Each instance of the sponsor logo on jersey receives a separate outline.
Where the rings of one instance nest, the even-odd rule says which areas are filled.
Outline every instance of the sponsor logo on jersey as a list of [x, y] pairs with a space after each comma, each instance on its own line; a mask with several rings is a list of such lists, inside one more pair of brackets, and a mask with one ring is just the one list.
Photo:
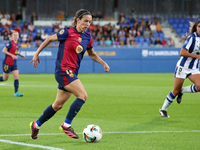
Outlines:
[[81, 53], [83, 51], [83, 47], [80, 45], [79, 44], [76, 48], [76, 52], [79, 53]]
[[78, 40], [80, 42], [82, 42], [82, 38], [79, 37]]

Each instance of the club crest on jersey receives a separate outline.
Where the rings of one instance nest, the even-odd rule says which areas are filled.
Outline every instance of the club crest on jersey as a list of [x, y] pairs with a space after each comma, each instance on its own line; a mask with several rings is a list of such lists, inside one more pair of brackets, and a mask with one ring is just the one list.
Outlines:
[[9, 46], [9, 44], [8, 42], [6, 46]]
[[62, 35], [64, 33], [64, 29], [63, 28], [60, 32], [59, 30], [59, 34]]
[[66, 70], [66, 72], [70, 77], [74, 77], [74, 75], [72, 71], [70, 70]]
[[82, 38], [79, 37], [78, 40], [80, 42], [82, 42]]
[[83, 47], [80, 45], [79, 44], [76, 48], [76, 52], [79, 53], [81, 53], [83, 51]]

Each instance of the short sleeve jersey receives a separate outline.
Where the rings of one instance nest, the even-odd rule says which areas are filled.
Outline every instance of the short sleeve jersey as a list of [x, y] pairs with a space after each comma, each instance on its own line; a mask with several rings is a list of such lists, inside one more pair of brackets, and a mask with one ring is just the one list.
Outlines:
[[93, 45], [92, 38], [91, 34], [90, 34], [87, 32], [81, 33], [77, 31], [75, 27], [71, 27], [69, 28], [65, 28], [61, 30], [57, 33], [58, 41], [60, 42], [58, 51], [57, 55], [55, 73], [63, 71], [70, 70], [77, 75], [80, 67], [80, 64], [86, 50], [91, 50]]
[[[183, 48], [187, 50], [189, 54], [190, 53], [198, 55], [200, 54], [200, 38], [197, 33], [198, 32], [195, 32], [189, 36], [188, 37], [185, 42], [183, 46]], [[180, 66], [190, 69], [195, 69], [199, 68], [199, 60], [195, 58], [189, 57], [184, 57], [182, 56], [179, 60], [177, 64], [179, 66]]]
[[[16, 55], [17, 52], [18, 54], [18, 46], [14, 41], [9, 41], [6, 45], [7, 50], [8, 48], [8, 52], [14, 55]], [[17, 62], [15, 58], [14, 60], [11, 56], [7, 55], [6, 54], [4, 61], [5, 64], [10, 65], [17, 65]]]

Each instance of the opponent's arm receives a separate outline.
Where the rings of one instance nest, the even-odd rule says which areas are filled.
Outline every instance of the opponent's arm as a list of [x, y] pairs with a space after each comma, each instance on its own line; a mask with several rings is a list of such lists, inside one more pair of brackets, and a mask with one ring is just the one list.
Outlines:
[[89, 56], [92, 60], [101, 64], [104, 66], [104, 69], [107, 73], [110, 69], [110, 68], [107, 63], [102, 60], [94, 51], [92, 48], [91, 50], [87, 50]]
[[190, 57], [199, 59], [200, 61], [200, 55], [189, 53], [186, 49], [182, 48], [180, 52], [180, 56], [186, 57]]

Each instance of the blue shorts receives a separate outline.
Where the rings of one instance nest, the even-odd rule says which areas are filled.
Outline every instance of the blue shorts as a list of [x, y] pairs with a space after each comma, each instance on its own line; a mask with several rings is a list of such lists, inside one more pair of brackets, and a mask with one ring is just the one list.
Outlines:
[[3, 63], [3, 72], [5, 73], [9, 73], [15, 70], [18, 70], [17, 65], [8, 65]]
[[74, 74], [71, 70], [67, 70], [65, 71], [55, 73], [55, 78], [58, 83], [58, 89], [65, 91], [66, 91], [68, 90], [64, 89], [64, 86], [67, 85], [72, 82], [76, 80], [77, 79], [79, 78], [75, 75], [77, 74]]

